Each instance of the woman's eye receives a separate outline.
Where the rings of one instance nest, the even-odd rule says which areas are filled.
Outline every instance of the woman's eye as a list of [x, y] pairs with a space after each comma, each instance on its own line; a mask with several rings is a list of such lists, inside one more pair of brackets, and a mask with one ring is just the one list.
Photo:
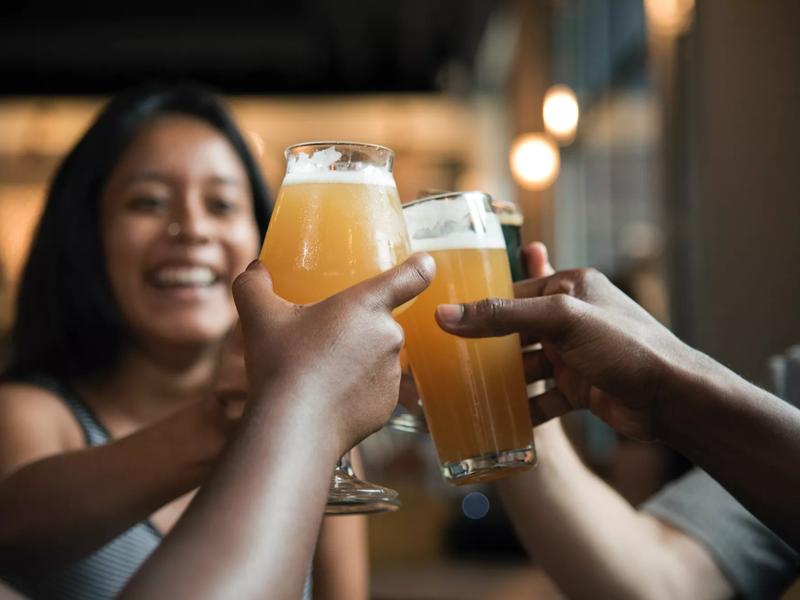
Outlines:
[[167, 209], [167, 200], [158, 196], [148, 195], [134, 196], [128, 203], [128, 207], [138, 212], [150, 213], [151, 212], [157, 212]]
[[234, 201], [223, 198], [211, 198], [208, 202], [208, 206], [210, 211], [215, 214], [222, 215], [233, 214], [238, 208], [238, 204]]

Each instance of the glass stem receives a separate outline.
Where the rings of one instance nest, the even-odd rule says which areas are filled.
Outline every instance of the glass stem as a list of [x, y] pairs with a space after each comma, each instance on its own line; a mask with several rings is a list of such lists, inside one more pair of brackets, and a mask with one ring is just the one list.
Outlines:
[[351, 477], [355, 477], [355, 474], [352, 468], [350, 457], [350, 453], [349, 451], [337, 460], [336, 470], [342, 471]]

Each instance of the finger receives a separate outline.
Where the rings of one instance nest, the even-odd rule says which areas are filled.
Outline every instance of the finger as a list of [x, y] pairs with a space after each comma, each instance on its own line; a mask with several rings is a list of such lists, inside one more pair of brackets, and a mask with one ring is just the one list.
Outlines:
[[553, 373], [553, 367], [542, 350], [535, 350], [537, 351], [528, 352], [523, 355], [523, 362], [527, 382], [529, 383], [552, 377]]
[[214, 389], [214, 394], [218, 401], [224, 408], [226, 417], [232, 419], [237, 418], [241, 415], [247, 396], [247, 376], [244, 359], [241, 353], [233, 351], [223, 351], [219, 368], [217, 374]]
[[517, 298], [527, 298], [538, 297], [546, 295], [546, 288], [551, 279], [559, 274], [555, 274], [542, 277], [527, 279], [515, 282], [513, 286], [514, 292], [514, 296]]
[[404, 373], [401, 377], [400, 381], [398, 402], [410, 412], [415, 413], [419, 412], [419, 394], [413, 377], [409, 374]]
[[565, 396], [556, 388], [551, 388], [543, 393], [529, 399], [529, 406], [531, 418], [534, 426], [540, 425], [554, 418], [559, 417], [573, 410], [574, 409]]
[[524, 256], [527, 266], [527, 270], [529, 277], [534, 279], [551, 275], [555, 273], [554, 269], [549, 262], [547, 247], [542, 242], [532, 242], [523, 249]]
[[535, 335], [523, 332], [520, 332], [520, 344], [523, 351], [529, 350], [530, 349], [541, 341], [539, 337]]
[[536, 298], [510, 299], [489, 298], [477, 302], [464, 304], [445, 304], [437, 306], [436, 319], [441, 328], [448, 332], [464, 337], [488, 337], [519, 333], [527, 336], [556, 338], [561, 336], [573, 319], [578, 317], [580, 300], [563, 294]]
[[251, 263], [244, 272], [235, 279], [232, 286], [232, 292], [243, 330], [245, 331], [263, 321], [264, 316], [269, 314], [271, 321], [287, 311], [291, 304], [281, 298], [274, 292], [272, 280], [267, 270], [259, 259]]
[[411, 375], [411, 369], [406, 346], [404, 345], [401, 349], [399, 354], [399, 358], [401, 370], [404, 376], [407, 375]]
[[417, 296], [429, 286], [435, 276], [436, 268], [434, 259], [426, 253], [415, 253], [404, 262], [393, 268], [348, 289], [342, 294], [347, 295], [355, 294], [361, 296], [371, 297], [376, 303], [389, 309], [395, 308], [407, 302]]

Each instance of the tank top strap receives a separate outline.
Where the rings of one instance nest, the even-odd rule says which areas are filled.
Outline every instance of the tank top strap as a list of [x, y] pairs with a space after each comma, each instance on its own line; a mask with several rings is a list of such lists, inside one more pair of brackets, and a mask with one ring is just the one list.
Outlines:
[[54, 393], [64, 402], [77, 421], [83, 432], [88, 446], [95, 446], [107, 443], [111, 440], [111, 436], [94, 414], [90, 407], [84, 402], [76, 390], [66, 382], [45, 374], [37, 374], [26, 379], [30, 383], [42, 387]]

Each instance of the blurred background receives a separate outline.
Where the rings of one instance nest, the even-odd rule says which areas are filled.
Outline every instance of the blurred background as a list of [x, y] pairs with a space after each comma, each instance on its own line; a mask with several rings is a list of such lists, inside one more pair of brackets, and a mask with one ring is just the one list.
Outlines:
[[[396, 179], [402, 200], [412, 199], [421, 188], [480, 189], [517, 204], [524, 216], [523, 238], [547, 242], [556, 268], [595, 265], [683, 338], [753, 380], [764, 381], [766, 359], [800, 340], [800, 235], [796, 232], [800, 217], [800, 4], [790, 0], [504, 0], [406, 0], [402, 3], [329, 0], [272, 3], [229, 0], [221, 11], [143, 1], [123, 12], [47, 9], [24, 3], [4, 8], [0, 26], [0, 348], [5, 348], [13, 317], [15, 289], [48, 182], [61, 157], [73, 145], [110, 94], [143, 81], [189, 81], [209, 85], [227, 98], [259, 159], [273, 193], [284, 175], [283, 149], [291, 143], [327, 138], [383, 143], [396, 151]], [[405, 505], [399, 513], [371, 517], [373, 592], [376, 598], [485, 598], [558, 597], [548, 580], [527, 562], [490, 488], [447, 488], [438, 475], [433, 448], [424, 437], [384, 432], [365, 442], [368, 477], [399, 490]], [[587, 462], [635, 504], [687, 468], [681, 459], [661, 448], [622, 440], [594, 419], [581, 414], [570, 421], [570, 431]]]

